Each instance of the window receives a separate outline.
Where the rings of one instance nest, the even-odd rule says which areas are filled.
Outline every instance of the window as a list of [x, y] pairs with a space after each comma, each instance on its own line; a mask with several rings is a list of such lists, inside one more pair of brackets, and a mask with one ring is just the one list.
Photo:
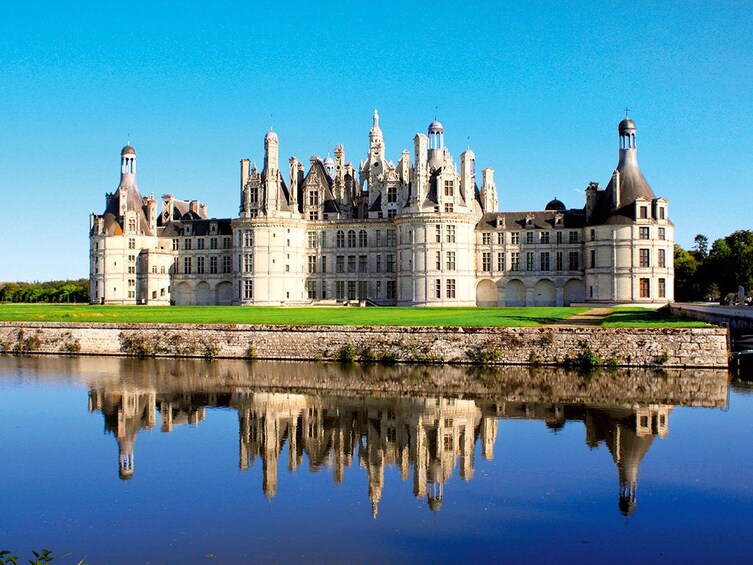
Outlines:
[[641, 239], [645, 240], [650, 238], [649, 233], [650, 235], [649, 228], [650, 227], [640, 227], [639, 230], [639, 239]]
[[526, 255], [526, 271], [530, 271], [534, 270], [534, 253], [532, 252], [527, 252]]
[[388, 219], [394, 219], [396, 215], [396, 210], [394, 209], [390, 209], [387, 211], [387, 215]]
[[394, 230], [387, 230], [386, 245], [392, 247], [396, 246], [396, 231]]
[[222, 272], [225, 273], [231, 273], [232, 268], [231, 257], [232, 256], [226, 255], [222, 257]]
[[347, 236], [348, 234], [348, 244], [347, 242], [348, 247], [356, 247], [356, 234], [354, 230], [349, 230]]
[[388, 203], [392, 203], [397, 202], [397, 186], [395, 185], [390, 185], [387, 189], [387, 201]]
[[595, 229], [590, 229], [590, 239], [591, 241], [595, 241]]
[[556, 234], [556, 242], [557, 244], [561, 244], [562, 242], [562, 233], [561, 231], [557, 231]]
[[187, 274], [191, 274], [192, 268], [192, 258], [190, 257], [184, 257], [184, 273]]
[[204, 273], [205, 262], [205, 258], [203, 257], [197, 257], [196, 267], [196, 271], [199, 275]]
[[596, 250], [591, 249], [593, 250], [590, 250], [590, 268], [592, 268], [592, 269], [596, 267]]
[[230, 237], [223, 237], [222, 248], [225, 249], [231, 249], [232, 247], [232, 238]]
[[[248, 273], [253, 273], [253, 254], [245, 254], [243, 258], [244, 259], [243, 264], [243, 272]], [[216, 257], [215, 260], [215, 273], [216, 271]]]
[[540, 270], [545, 271], [549, 271], [550, 269], [550, 253], [548, 252], [542, 252], [540, 255]]
[[665, 298], [666, 296], [666, 279], [662, 278], [658, 278], [658, 293], [660, 298]]
[[379, 274], [382, 270], [382, 256], [380, 255], [376, 255], [376, 259], [375, 272]]
[[356, 292], [356, 281], [348, 281], [347, 286], [348, 284], [348, 300], [356, 300], [357, 297]]
[[345, 257], [343, 256], [337, 256], [336, 259], [336, 273], [344, 273], [345, 271]]
[[447, 230], [447, 242], [450, 243], [455, 243], [456, 239], [456, 226], [452, 224], [446, 226]]
[[308, 272], [311, 273], [316, 273], [317, 271], [317, 257], [315, 256], [308, 256]]
[[661, 227], [659, 228], [658, 229], [658, 239], [663, 240], [667, 239], [666, 238], [666, 232], [665, 228]]
[[244, 299], [249, 300], [249, 299], [253, 299], [253, 280], [245, 280], [243, 281], [244, 285]]
[[438, 244], [442, 241], [441, 236], [441, 226], [442, 225], [438, 224], [435, 227], [435, 240]]
[[442, 283], [441, 279], [435, 279], [434, 290], [435, 299], [436, 298], [441, 298], [441, 291]]
[[134, 219], [129, 219], [128, 222], [128, 227], [129, 231], [136, 231], [136, 220]]
[[441, 252], [440, 251], [436, 251], [435, 256], [435, 269], [437, 270], [441, 270], [442, 266], [441, 256]]
[[643, 248], [639, 250], [639, 267], [650, 267], [650, 250]]
[[520, 244], [520, 232], [511, 232], [511, 244], [516, 245]]
[[386, 258], [386, 272], [391, 273], [395, 272], [395, 256], [391, 254], [388, 254]]
[[339, 300], [344, 300], [345, 296], [345, 285], [344, 281], [336, 281], [336, 299]]
[[361, 273], [367, 273], [368, 271], [368, 264], [367, 255], [360, 255], [358, 261], [358, 272]]
[[444, 195], [447, 197], [452, 197], [453, 195], [454, 190], [453, 181], [449, 180], [445, 180], [444, 183]]
[[511, 255], [511, 265], [510, 270], [513, 271], [518, 271], [520, 268], [520, 256], [519, 252], [512, 252]]
[[217, 256], [211, 256], [210, 259], [210, 274], [216, 274], [218, 271], [218, 260]]
[[569, 242], [572, 243], [578, 243], [579, 240], [577, 231], [570, 231], [569, 234]]
[[454, 271], [456, 267], [455, 252], [451, 251], [447, 253], [447, 270], [450, 271]]
[[136, 271], [135, 266], [128, 266], [128, 270], [127, 268], [129, 274], [135, 274]]
[[130, 287], [134, 287], [135, 285], [135, 279], [129, 279], [128, 282], [128, 286]]
[[324, 280], [321, 283], [321, 299], [326, 301], [327, 297], [327, 284]]
[[205, 240], [204, 238], [201, 238], [197, 239], [197, 249], [199, 250], [203, 250], [205, 247]]
[[639, 293], [641, 298], [650, 298], [650, 278], [640, 278], [639, 283]]
[[348, 273], [352, 273], [356, 272], [356, 256], [354, 255], [349, 255], [347, 259], [347, 269]]
[[543, 244], [549, 244], [550, 242], [550, 232], [546, 231], [542, 231], [540, 234], [540, 242]]
[[345, 234], [343, 230], [338, 230], [336, 234], [336, 246], [340, 248], [344, 247], [345, 245]]
[[326, 273], [327, 271], [327, 258], [326, 256], [322, 256], [321, 259], [321, 271], [322, 273]]
[[327, 233], [326, 231], [322, 231], [321, 234], [320, 246], [323, 248], [327, 246]]
[[308, 244], [308, 248], [316, 248], [318, 244], [318, 233], [314, 231], [310, 231], [307, 235]]
[[569, 253], [569, 270], [578, 270], [579, 268], [579, 255], [577, 251], [572, 251], [570, 252]]
[[454, 207], [452, 203], [447, 203], [444, 205], [444, 209], [445, 213], [451, 213], [454, 211]]
[[316, 286], [316, 281], [312, 280], [308, 280], [310, 281], [307, 281], [307, 294], [309, 299], [316, 299], [317, 297]]
[[310, 190], [308, 193], [308, 205], [311, 206], [318, 206], [319, 204], [319, 194], [318, 190]]
[[367, 233], [364, 229], [359, 231], [358, 240], [358, 246], [361, 247], [367, 247], [368, 245], [368, 240]]
[[[135, 249], [135, 239], [133, 238], [129, 238], [128, 243], [128, 249]], [[188, 249], [190, 249], [190, 245], [189, 245]], [[189, 242], [190, 243], [190, 240], [188, 240]]]
[[376, 242], [375, 243], [377, 247], [378, 247], [382, 245], [382, 239], [381, 230], [376, 230], [375, 234], [375, 238]]
[[[249, 230], [245, 230], [243, 233], [243, 246], [248, 247], [253, 245], [253, 231]], [[210, 243], [210, 247], [214, 240], [214, 245], [213, 249], [216, 248], [217, 238], [211, 238]]]
[[646, 206], [640, 206], [639, 211], [639, 215], [640, 219], [647, 219], [648, 215], [648, 207]]
[[491, 243], [491, 233], [487, 232], [483, 232], [485, 233], [482, 233], [482, 245], [490, 245]]
[[504, 245], [504, 232], [498, 232], [497, 235], [497, 244], [500, 245]]
[[446, 282], [446, 297], [452, 299], [456, 298], [456, 288], [455, 279], [448, 279]]
[[497, 270], [501, 272], [505, 270], [505, 257], [504, 253], [498, 253], [497, 256]]
[[392, 280], [390, 280], [386, 282], [386, 298], [388, 299], [392, 299], [392, 300], [396, 299], [396, 281]]
[[533, 244], [534, 242], [534, 232], [530, 231], [526, 232], [526, 243], [529, 244]]
[[556, 255], [556, 270], [558, 271], [562, 271], [563, 269], [563, 253], [561, 252], [557, 252]]
[[491, 253], [489, 252], [483, 252], [482, 255], [482, 270], [486, 272], [490, 272], [491, 270]]
[[177, 239], [173, 239], [172, 242], [172, 249], [173, 251], [177, 251], [179, 248], [179, 240]]
[[664, 249], [659, 249], [658, 252], [658, 267], [663, 268], [667, 267], [666, 266], [666, 250]]
[[659, 207], [658, 212], [659, 210], [659, 219], [665, 219], [665, 210], [663, 207]]
[[[212, 237], [211, 239], [210, 237], [210, 249], [217, 249], [218, 247], [218, 241], [216, 237]], [[251, 232], [251, 245], [253, 242], [253, 236]]]

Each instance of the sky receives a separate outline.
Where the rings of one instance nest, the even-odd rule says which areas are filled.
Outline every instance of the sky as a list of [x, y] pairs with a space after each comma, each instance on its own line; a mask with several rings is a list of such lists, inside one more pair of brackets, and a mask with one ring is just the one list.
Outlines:
[[103, 213], [106, 193], [118, 188], [120, 150], [129, 140], [137, 152], [137, 182], [143, 195], [172, 193], [178, 198], [203, 200], [212, 217], [237, 217], [241, 157], [263, 164], [263, 137], [271, 126], [279, 134], [281, 163], [293, 155], [307, 164], [310, 155], [324, 156], [340, 143], [355, 166], [366, 157], [373, 110], [378, 108], [388, 159], [396, 161], [436, 116], [444, 124], [446, 145], [457, 162], [467, 145], [474, 149], [478, 169], [493, 167], [502, 211], [538, 210], [556, 196], [571, 208], [582, 208], [589, 180], [606, 186], [618, 161], [617, 125], [627, 109], [637, 125], [638, 162], [655, 195], [667, 198], [677, 244], [690, 249], [698, 232], [713, 240], [739, 229], [753, 229], [750, 171], [753, 167], [753, 4], [749, 2], [433, 2], [324, 3], [190, 2], [4, 2], [0, 28], [0, 221], [0, 281], [88, 277], [89, 213]]

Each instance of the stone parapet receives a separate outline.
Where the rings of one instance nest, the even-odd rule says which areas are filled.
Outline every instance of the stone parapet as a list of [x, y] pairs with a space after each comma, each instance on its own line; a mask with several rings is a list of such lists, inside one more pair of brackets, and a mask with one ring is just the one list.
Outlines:
[[452, 327], [216, 325], [64, 323], [41, 322], [0, 322], [0, 349], [3, 353], [113, 355], [127, 356], [252, 358], [287, 360], [322, 360], [333, 359], [398, 362], [533, 365], [567, 365], [584, 359], [617, 366], [726, 367], [728, 363], [727, 330], [723, 328], [609, 328], [563, 326], [486, 328]]

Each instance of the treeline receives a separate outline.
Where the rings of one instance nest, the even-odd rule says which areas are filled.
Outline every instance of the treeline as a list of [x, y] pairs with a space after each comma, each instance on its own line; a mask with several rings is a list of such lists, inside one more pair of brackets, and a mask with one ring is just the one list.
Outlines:
[[741, 284], [749, 297], [753, 288], [753, 230], [739, 230], [725, 237], [715, 240], [709, 249], [707, 237], [700, 234], [694, 238], [694, 247], [686, 251], [676, 244], [674, 253], [675, 269], [675, 300], [680, 301], [689, 301], [704, 300], [719, 301], [731, 293], [736, 293]]
[[29, 303], [41, 302], [48, 303], [89, 303], [89, 279], [83, 279], [73, 280], [52, 281], [40, 282], [14, 282], [0, 283], [0, 302]]

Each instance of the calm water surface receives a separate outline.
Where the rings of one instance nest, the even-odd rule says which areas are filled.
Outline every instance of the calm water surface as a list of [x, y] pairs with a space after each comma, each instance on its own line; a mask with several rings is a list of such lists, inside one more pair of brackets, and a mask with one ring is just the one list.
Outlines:
[[348, 367], [299, 363], [4, 357], [0, 363], [0, 544], [23, 556], [43, 547], [97, 564], [295, 562], [347, 563], [492, 562], [744, 563], [753, 561], [753, 396], [745, 384], [728, 386], [726, 371], [603, 372], [585, 376], [552, 369], [510, 368], [486, 371], [448, 367]]

